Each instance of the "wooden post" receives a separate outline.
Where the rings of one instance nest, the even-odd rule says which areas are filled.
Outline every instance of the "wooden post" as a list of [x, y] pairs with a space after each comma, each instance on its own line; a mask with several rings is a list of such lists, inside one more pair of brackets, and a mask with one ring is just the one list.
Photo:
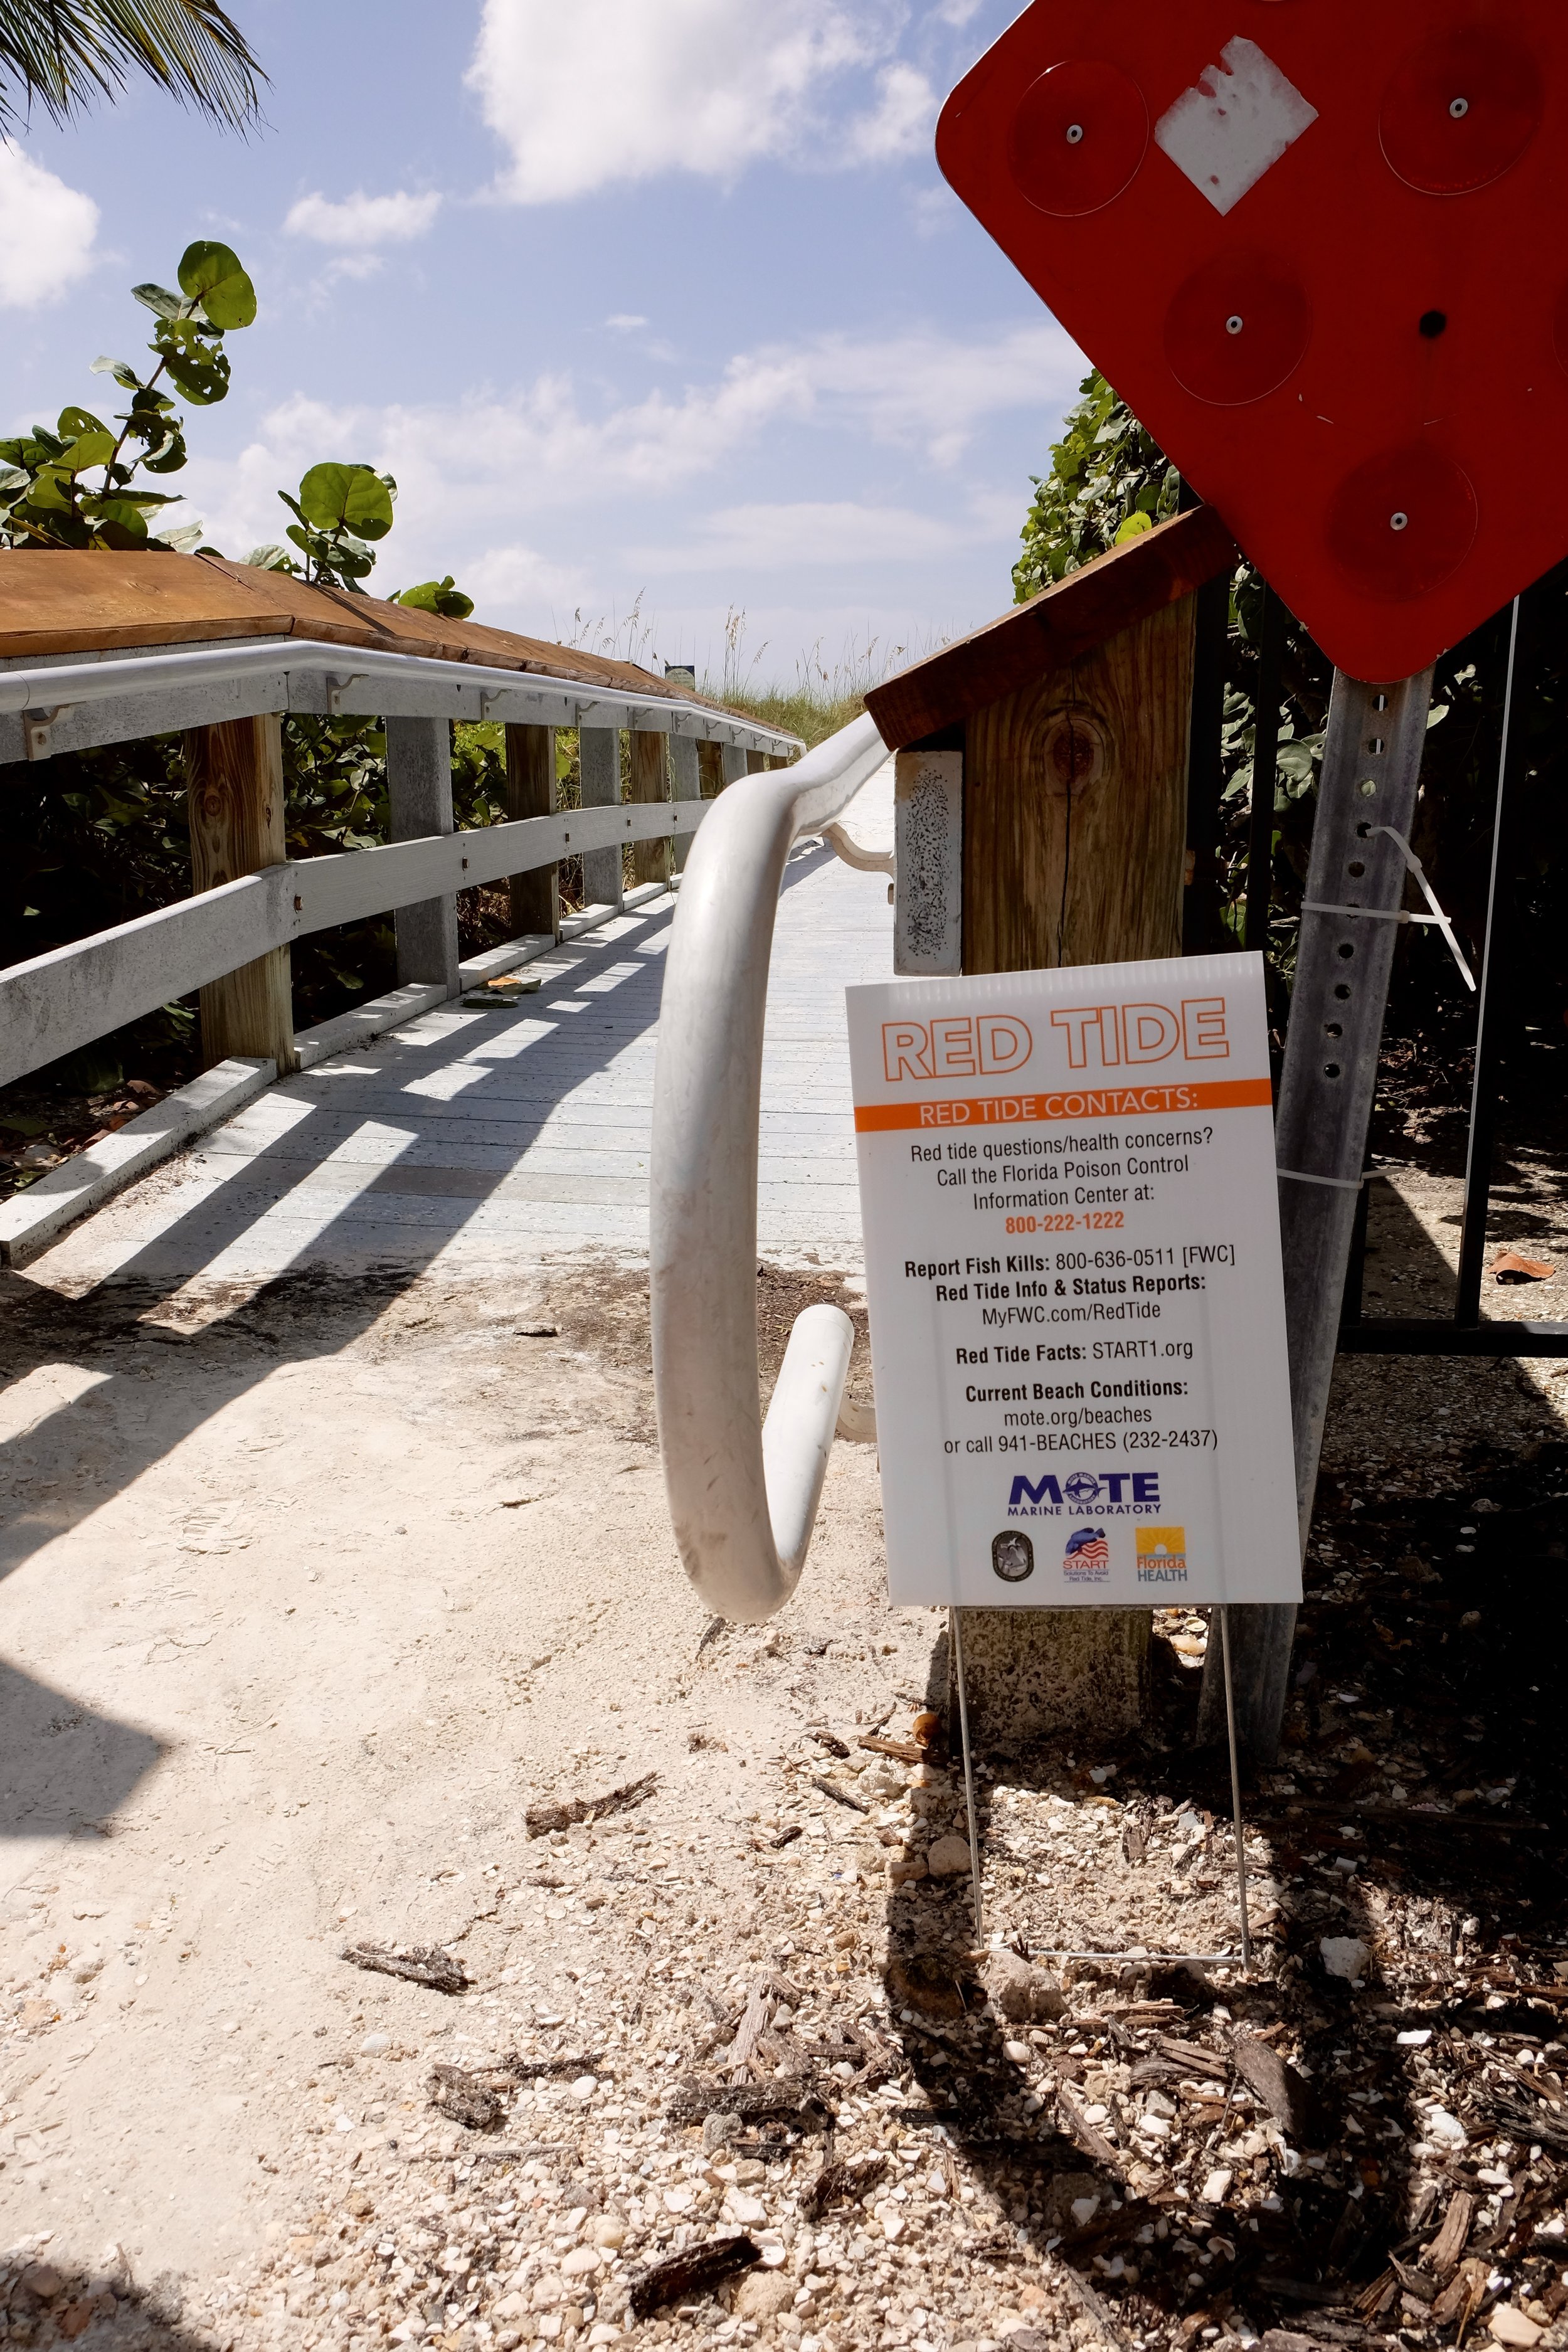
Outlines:
[[[618, 730], [584, 727], [578, 731], [582, 807], [620, 805], [621, 797], [620, 739]], [[584, 905], [621, 905], [624, 896], [623, 849], [618, 843], [608, 849], [587, 851], [583, 857]]]
[[[220, 723], [189, 731], [184, 738], [194, 895], [287, 861], [287, 846], [280, 717], [272, 715]], [[286, 946], [273, 950], [200, 990], [200, 1019], [204, 1067], [236, 1055], [268, 1057], [275, 1061], [280, 1076], [298, 1068], [292, 1018], [290, 951]]]
[[[963, 971], [972, 974], [1169, 957], [1181, 953], [1189, 734], [1194, 636], [1194, 601], [1172, 604], [1061, 668], [972, 713], [964, 728]], [[964, 1611], [963, 1635], [972, 1730], [982, 1746], [1010, 1748], [1047, 1734], [1095, 1738], [1134, 1730], [1144, 1714], [1152, 1618], [1146, 1610]]]
[[[672, 796], [676, 801], [700, 802], [703, 795], [700, 753], [702, 748], [694, 738], [673, 735], [668, 742], [673, 787]], [[690, 847], [691, 836], [683, 835], [673, 842], [673, 864], [676, 874], [683, 871]]]
[[749, 754], [736, 746], [725, 745], [721, 747], [721, 787], [727, 787], [750, 773]]
[[[670, 798], [666, 736], [657, 732], [635, 730], [630, 735], [629, 800], [637, 803], [667, 803]], [[635, 885], [668, 882], [672, 871], [669, 839], [656, 839], [633, 845], [633, 877]]]
[[[385, 723], [392, 840], [398, 841], [453, 834], [450, 722], [445, 719], [390, 719]], [[395, 919], [398, 985], [438, 983], [452, 997], [459, 992], [457, 899], [450, 894], [397, 909]]]
[[1191, 599], [1167, 607], [1071, 664], [973, 714], [965, 733], [963, 969], [967, 972], [1018, 971], [1171, 956], [1181, 953], [1187, 744], [1194, 642]]
[[[554, 806], [555, 764], [554, 730], [542, 726], [508, 725], [505, 730], [505, 804], [509, 820], [522, 820], [552, 814]], [[558, 868], [548, 866], [509, 877], [509, 925], [512, 937], [547, 935], [560, 938]]]
[[701, 793], [704, 798], [713, 798], [722, 792], [730, 779], [725, 770], [723, 747], [716, 742], [705, 740], [699, 743], [698, 750]]

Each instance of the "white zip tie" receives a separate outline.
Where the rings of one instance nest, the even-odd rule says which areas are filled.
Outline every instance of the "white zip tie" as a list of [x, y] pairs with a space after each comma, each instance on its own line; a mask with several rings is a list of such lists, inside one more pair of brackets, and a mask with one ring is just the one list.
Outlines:
[[1383, 825], [1372, 829], [1392, 839], [1400, 849], [1409, 871], [1414, 874], [1432, 912], [1429, 919], [1441, 929], [1451, 953], [1469, 990], [1476, 993], [1477, 982], [1460, 947], [1450, 920], [1442, 908], [1426, 876], [1423, 865], [1404, 835], [1392, 826]]
[[1326, 1187], [1359, 1192], [1371, 1179], [1370, 1174], [1356, 1180], [1347, 1180], [1279, 1168], [1276, 1175], [1282, 1179]]
[[1478, 984], [1458, 940], [1450, 920], [1434, 893], [1421, 863], [1405, 835], [1390, 825], [1372, 826], [1372, 834], [1381, 834], [1393, 840], [1402, 853], [1407, 870], [1415, 876], [1432, 911], [1425, 915], [1400, 910], [1387, 910], [1303, 901], [1302, 912], [1426, 925], [1439, 928], [1468, 989], [1474, 993]]

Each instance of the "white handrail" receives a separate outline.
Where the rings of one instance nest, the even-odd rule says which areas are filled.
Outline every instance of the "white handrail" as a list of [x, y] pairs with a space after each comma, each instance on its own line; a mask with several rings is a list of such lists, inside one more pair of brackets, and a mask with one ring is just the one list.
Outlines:
[[[98, 654], [0, 668], [0, 763], [39, 758], [126, 737], [279, 709], [326, 715], [423, 716], [574, 727], [582, 722], [668, 733], [787, 755], [799, 740], [777, 729], [668, 693], [640, 695], [632, 687], [293, 637], [241, 640], [216, 646]], [[162, 715], [147, 705], [169, 704]]]
[[757, 1178], [763, 1045], [771, 946], [780, 889], [792, 843], [839, 814], [888, 756], [872, 719], [863, 716], [788, 770], [733, 783], [710, 810], [686, 864], [659, 1016], [651, 1160], [651, 1273], [655, 1384], [666, 1484], [679, 1547], [689, 1576], [709, 1606], [727, 1622], [756, 1622], [775, 1613], [794, 1591], [805, 1561], [848, 1366], [853, 1328], [837, 1307], [812, 1307], [796, 1322], [763, 1433], [759, 1402], [756, 1297]]
[[822, 839], [842, 862], [859, 871], [886, 873], [889, 877], [896, 877], [897, 867], [895, 852], [891, 847], [878, 849], [858, 842], [840, 824], [829, 823], [822, 828]]

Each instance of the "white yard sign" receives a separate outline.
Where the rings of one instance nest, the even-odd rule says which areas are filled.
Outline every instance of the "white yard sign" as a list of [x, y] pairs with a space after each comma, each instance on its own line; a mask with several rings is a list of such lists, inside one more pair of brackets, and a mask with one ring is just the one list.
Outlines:
[[1300, 1582], [1262, 960], [1230, 956], [851, 988], [847, 995], [889, 1583], [894, 1604], [1061, 1606], [1298, 1601]]

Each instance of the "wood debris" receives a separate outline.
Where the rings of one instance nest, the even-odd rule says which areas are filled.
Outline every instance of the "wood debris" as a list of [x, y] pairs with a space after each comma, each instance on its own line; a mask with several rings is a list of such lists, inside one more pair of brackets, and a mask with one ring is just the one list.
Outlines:
[[532, 1839], [581, 1823], [589, 1823], [628, 1810], [645, 1801], [658, 1787], [658, 1774], [653, 1772], [593, 1800], [575, 1800], [565, 1802], [545, 1801], [528, 1809], [524, 1818], [528, 1836]]
[[360, 1969], [423, 1985], [447, 1994], [459, 1994], [469, 1989], [470, 1980], [459, 1961], [437, 1947], [384, 1947], [363, 1943], [345, 1947], [340, 1957]]
[[827, 2163], [801, 2193], [801, 2210], [809, 2221], [819, 2221], [835, 2202], [861, 2200], [889, 2175], [889, 2160], [886, 2156], [870, 2154], [843, 2161]]
[[761, 2263], [761, 2252], [750, 2237], [742, 2234], [716, 2240], [676, 2253], [641, 2272], [631, 2284], [630, 2308], [634, 2319], [646, 2319], [671, 2305], [710, 2297], [721, 2284]]

